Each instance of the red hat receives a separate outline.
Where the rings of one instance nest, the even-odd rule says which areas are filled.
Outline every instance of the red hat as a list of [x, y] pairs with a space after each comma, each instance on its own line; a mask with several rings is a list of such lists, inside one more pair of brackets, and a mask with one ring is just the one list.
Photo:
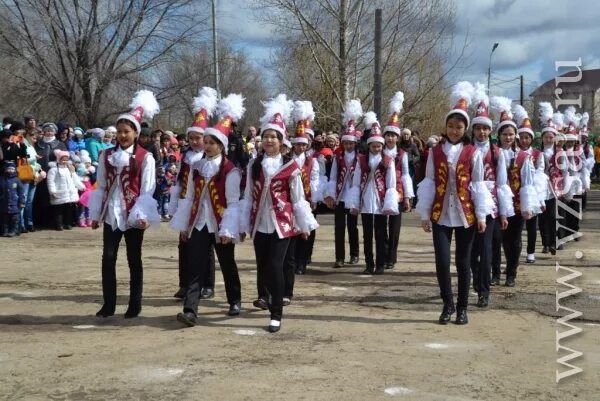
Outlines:
[[382, 135], [381, 129], [375, 113], [371, 111], [366, 113], [364, 117], [365, 124], [365, 128], [371, 130], [369, 136], [367, 140], [367, 144], [374, 142], [378, 142], [383, 145], [385, 142], [384, 138]]
[[117, 118], [117, 121], [123, 119], [127, 120], [133, 123], [138, 134], [141, 130], [141, 124], [143, 117], [151, 119], [154, 115], [160, 111], [160, 108], [152, 92], [147, 90], [139, 90], [136, 94], [130, 105], [132, 110], [128, 113], [122, 114]]
[[514, 106], [514, 114], [516, 122], [518, 123], [517, 136], [518, 137], [523, 133], [528, 133], [533, 139], [534, 133], [532, 129], [532, 125], [528, 116], [528, 114], [524, 107], [518, 104]]
[[314, 132], [311, 127], [311, 124], [314, 119], [314, 113], [311, 101], [294, 101], [293, 118], [296, 123], [296, 128], [294, 138], [290, 139], [292, 144], [300, 143], [309, 144], [309, 139], [308, 134], [314, 136]]
[[472, 121], [471, 125], [479, 124], [487, 126], [491, 129], [493, 128], [492, 121], [489, 114], [489, 98], [486, 92], [486, 87], [478, 81], [475, 85], [473, 96], [473, 100], [476, 108], [475, 112], [475, 116]]
[[468, 109], [471, 102], [471, 98], [474, 91], [474, 87], [470, 82], [466, 81], [461, 81], [454, 86], [450, 97], [452, 108], [446, 115], [446, 120], [453, 114], [460, 114], [465, 118], [467, 122], [467, 127], [470, 123], [470, 119], [468, 113]]
[[564, 119], [567, 124], [567, 128], [566, 135], [567, 141], [576, 141], [579, 139], [578, 136], [577, 127], [579, 126], [580, 118], [577, 114], [574, 106], [569, 106], [564, 113]]
[[293, 102], [287, 99], [286, 94], [279, 94], [278, 96], [264, 103], [265, 109], [265, 113], [261, 119], [261, 131], [263, 132], [270, 129], [274, 130], [280, 133], [284, 138], [287, 137], [286, 121], [289, 120], [293, 106]]
[[390, 114], [388, 122], [385, 128], [384, 127], [384, 132], [392, 132], [396, 134], [396, 135], [400, 135], [401, 131], [400, 124], [399, 114], [403, 107], [404, 97], [404, 93], [398, 90], [390, 101]]
[[241, 94], [230, 94], [225, 98], [221, 99], [218, 103], [217, 109], [219, 118], [219, 121], [212, 127], [207, 128], [204, 133], [204, 135], [209, 135], [214, 137], [222, 143], [224, 147], [225, 153], [227, 153], [228, 145], [228, 137], [232, 132], [234, 123], [241, 119], [245, 111], [245, 109], [243, 105], [244, 99]]
[[193, 109], [195, 114], [192, 126], [187, 129], [187, 134], [194, 132], [203, 134], [208, 126], [209, 120], [217, 106], [217, 92], [213, 88], [207, 87], [203, 87], [200, 91], [197, 97], [194, 98], [193, 105]]
[[491, 98], [491, 106], [494, 111], [499, 117], [499, 123], [496, 130], [500, 131], [505, 125], [510, 125], [516, 129], [517, 129], [517, 125], [512, 118], [513, 116], [511, 110], [512, 100], [506, 97], [496, 96]]
[[361, 132], [356, 130], [356, 124], [358, 120], [363, 114], [361, 103], [359, 99], [355, 99], [347, 102], [343, 116], [343, 120], [345, 127], [344, 133], [341, 138], [341, 141], [357, 142]]

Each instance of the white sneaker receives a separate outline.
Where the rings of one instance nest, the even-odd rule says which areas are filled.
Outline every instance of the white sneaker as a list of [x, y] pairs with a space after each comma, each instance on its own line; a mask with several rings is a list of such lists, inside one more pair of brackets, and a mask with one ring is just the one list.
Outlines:
[[535, 254], [528, 254], [526, 258], [526, 263], [533, 264], [531, 263], [535, 263]]

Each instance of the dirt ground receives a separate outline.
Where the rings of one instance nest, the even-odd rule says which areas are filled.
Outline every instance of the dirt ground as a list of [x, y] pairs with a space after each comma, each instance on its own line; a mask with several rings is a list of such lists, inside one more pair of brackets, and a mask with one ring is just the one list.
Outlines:
[[494, 288], [488, 311], [470, 307], [468, 326], [437, 325], [441, 304], [435, 275], [431, 238], [420, 230], [415, 212], [404, 216], [397, 269], [382, 276], [362, 276], [362, 266], [335, 270], [330, 267], [334, 257], [332, 216], [321, 216], [313, 261], [306, 276], [298, 277], [293, 304], [285, 308], [281, 333], [267, 334], [268, 313], [252, 308], [256, 283], [253, 251], [249, 241], [236, 247], [243, 288], [243, 312], [238, 318], [227, 318], [222, 278], [217, 271], [216, 298], [201, 302], [199, 326], [185, 329], [174, 318], [182, 306], [171, 297], [177, 288], [177, 236], [164, 224], [158, 229], [148, 231], [144, 245], [145, 283], [142, 315], [136, 319], [123, 319], [126, 303], [128, 277], [123, 246], [118, 264], [119, 303], [115, 317], [100, 320], [93, 315], [101, 304], [100, 266], [101, 232], [78, 228], [69, 232], [41, 231], [14, 239], [0, 239], [0, 400], [416, 400], [420, 401], [523, 400], [600, 400], [600, 272], [598, 268], [600, 232], [600, 192], [592, 193], [582, 226], [583, 240], [569, 245], [557, 256], [564, 263], [575, 267], [584, 274], [574, 281], [584, 292], [563, 303], [584, 313], [576, 324], [584, 331], [563, 343], [584, 354], [574, 361], [584, 372], [555, 384], [557, 368], [556, 330], [564, 331], [556, 322], [556, 291], [565, 289], [555, 282], [565, 272], [556, 273], [554, 259], [539, 252], [535, 265], [520, 265], [516, 288]]

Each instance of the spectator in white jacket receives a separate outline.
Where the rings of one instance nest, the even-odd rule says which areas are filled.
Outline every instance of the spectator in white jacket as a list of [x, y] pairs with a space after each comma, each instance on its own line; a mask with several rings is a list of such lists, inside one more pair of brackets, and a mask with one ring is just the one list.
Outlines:
[[61, 231], [64, 229], [70, 230], [73, 226], [74, 206], [79, 199], [78, 190], [85, 190], [84, 186], [77, 175], [74, 167], [69, 160], [69, 152], [61, 150], [55, 150], [56, 163], [49, 163], [50, 169], [47, 175], [47, 183], [50, 196], [50, 203], [53, 209], [55, 226], [56, 230]]

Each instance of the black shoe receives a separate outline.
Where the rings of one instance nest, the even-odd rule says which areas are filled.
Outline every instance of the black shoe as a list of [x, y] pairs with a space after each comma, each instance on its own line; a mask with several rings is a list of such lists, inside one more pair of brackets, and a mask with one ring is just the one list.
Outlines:
[[489, 297], [490, 296], [481, 294], [479, 295], [478, 296], [478, 301], [476, 305], [477, 307], [484, 308], [488, 306], [489, 302]]
[[374, 272], [375, 275], [383, 275], [384, 273], [384, 269], [385, 271], [384, 267], [377, 267]]
[[36, 231], [33, 225], [29, 226], [26, 227], [26, 228], [28, 232], [34, 232]]
[[113, 316], [115, 312], [115, 308], [110, 308], [105, 305], [103, 305], [101, 309], [97, 312], [96, 311], [96, 316], [99, 317], [104, 317], [104, 318], [108, 317]]
[[195, 326], [197, 322], [197, 318], [196, 315], [190, 312], [186, 312], [182, 313], [178, 313], [177, 316], [177, 320], [182, 323], [189, 327], [191, 327]]
[[214, 298], [214, 289], [210, 288], [202, 288], [200, 298], [203, 299], [209, 299]]
[[344, 261], [342, 260], [336, 260], [336, 261], [333, 267], [336, 268], [340, 268], [344, 267]]
[[507, 277], [506, 279], [505, 286], [508, 287], [515, 287], [515, 278], [513, 277]]
[[562, 244], [560, 245], [555, 249], [558, 250], [563, 250], [563, 248], [564, 248]]
[[367, 267], [362, 273], [365, 274], [374, 274], [374, 269], [372, 268]]
[[439, 324], [446, 325], [451, 319], [452, 313], [453, 315], [456, 310], [454, 304], [455, 303], [445, 303], [443, 309], [443, 310], [439, 318]]
[[271, 324], [276, 321], [272, 319], [268, 327], [268, 331], [271, 333], [275, 333], [279, 331], [280, 331], [281, 326], [281, 322], [279, 320], [279, 325], [277, 325]]
[[304, 275], [305, 273], [305, 268], [303, 269], [302, 267], [298, 266], [297, 268], [296, 266], [295, 273], [297, 275]]
[[544, 254], [546, 254], [550, 251], [549, 250], [547, 246], [544, 246], [542, 250], [543, 255]]
[[384, 265], [384, 269], [386, 270], [390, 270], [394, 269], [395, 266], [394, 263], [387, 263]]
[[466, 308], [458, 308], [455, 324], [460, 325], [465, 325], [468, 323], [467, 310]]
[[63, 227], [61, 226], [59, 227], [55, 227], [55, 230], [58, 231], [63, 231]]
[[172, 296], [179, 299], [184, 299], [186, 295], [186, 289], [182, 287], [180, 287], [178, 291]]
[[549, 247], [549, 251], [551, 255], [556, 255], [556, 248], [552, 247]]
[[355, 265], [359, 263], [359, 258], [356, 256], [352, 256], [350, 259], [349, 264], [351, 265]]
[[494, 276], [493, 276], [490, 282], [491, 287], [492, 286], [495, 286], [500, 285], [500, 277]]
[[269, 309], [268, 308], [268, 303], [265, 299], [261, 298], [259, 298], [254, 301], [253, 302], [253, 306], [260, 309], [265, 310]]
[[66, 225], [62, 227], [66, 230], [71, 230], [72, 228], [72, 226], [68, 225]]
[[229, 306], [228, 316], [237, 316], [240, 314], [241, 310], [240, 302], [236, 302], [232, 304]]
[[141, 306], [132, 306], [130, 305], [124, 315], [124, 318], [128, 319], [129, 318], [134, 318], [138, 316], [141, 311]]
[[310, 256], [306, 262], [307, 266], [308, 265], [312, 264], [312, 260]]

